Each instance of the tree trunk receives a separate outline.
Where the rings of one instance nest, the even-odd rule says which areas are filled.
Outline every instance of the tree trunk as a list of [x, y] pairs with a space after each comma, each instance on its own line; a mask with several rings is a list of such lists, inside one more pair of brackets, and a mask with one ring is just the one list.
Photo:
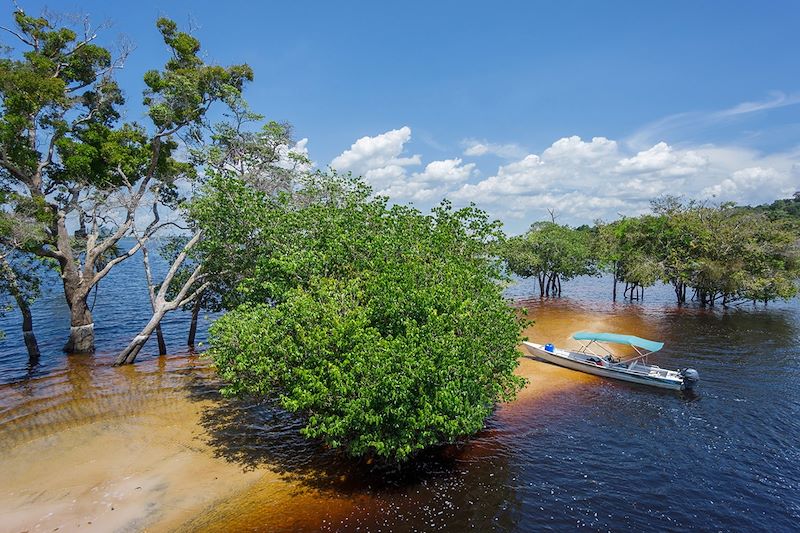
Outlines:
[[159, 326], [160, 322], [168, 310], [162, 305], [153, 315], [141, 333], [135, 337], [129, 344], [117, 357], [115, 361], [114, 365], [132, 364], [152, 333]]
[[613, 274], [613, 285], [612, 300], [615, 301], [617, 300], [617, 295], [618, 273], [618, 268], [616, 264], [615, 262], [615, 264]]
[[162, 330], [160, 323], [156, 326], [156, 332], [159, 349], [159, 355], [167, 355], [167, 350]]
[[63, 349], [66, 353], [90, 353], [94, 351], [94, 329], [93, 318], [87, 302], [87, 295], [81, 291], [73, 294], [68, 303], [70, 308], [71, 320], [70, 334], [68, 340]]
[[193, 305], [190, 326], [188, 338], [187, 343], [188, 346], [193, 352], [195, 347], [195, 340], [197, 328], [198, 319], [202, 306], [202, 294], [199, 294], [196, 299]]
[[18, 284], [18, 279], [16, 274], [4, 255], [0, 260], [0, 268], [3, 269], [8, 280], [8, 289], [15, 300], [22, 316], [22, 329], [23, 337], [31, 363], [39, 359], [40, 352], [33, 328], [32, 314], [28, 303]]
[[538, 277], [540, 292], [540, 298], [545, 296], [545, 275], [543, 274], [539, 274]]
[[183, 248], [174, 261], [160, 286], [158, 293], [154, 294], [151, 299], [153, 314], [146, 326], [116, 358], [114, 365], [132, 364], [154, 330], [156, 330], [166, 313], [172, 311], [198, 297], [207, 286], [206, 281], [189, 296], [189, 291], [201, 277], [202, 266], [198, 265], [182, 286], [176, 297], [171, 302], [166, 299], [169, 287], [180, 267], [186, 258], [189, 250], [196, 244], [203, 233], [198, 231]]
[[94, 351], [94, 327], [92, 314], [87, 302], [89, 290], [84, 290], [84, 284], [72, 249], [71, 240], [66, 228], [66, 216], [63, 211], [58, 211], [54, 229], [57, 236], [56, 245], [60, 255], [58, 259], [60, 267], [65, 296], [70, 309], [71, 321], [70, 335], [62, 350], [68, 353], [90, 353]]
[[[155, 297], [156, 299], [155, 293], [151, 268], [150, 269], [149, 252], [147, 247], [143, 241], [139, 239], [143, 260], [151, 305], [151, 309], [155, 314]], [[161, 326], [159, 321], [156, 326], [155, 330], [159, 349], [159, 355], [162, 356], [167, 354], [167, 349]]]
[[30, 309], [24, 299], [22, 299], [17, 301], [19, 307], [23, 318], [22, 327], [23, 337], [29, 356], [29, 360], [33, 361], [38, 359], [40, 355], [40, 351], [38, 345], [33, 329], [32, 315]]
[[560, 298], [562, 291], [560, 279], [559, 277], [556, 277], [556, 281], [558, 286], [558, 295]]

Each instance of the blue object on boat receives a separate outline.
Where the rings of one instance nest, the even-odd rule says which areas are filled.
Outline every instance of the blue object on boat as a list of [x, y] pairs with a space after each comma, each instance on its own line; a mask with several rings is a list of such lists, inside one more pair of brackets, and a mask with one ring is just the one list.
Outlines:
[[552, 343], [548, 343], [544, 346], [544, 350], [548, 352], [554, 352], [554, 346]]
[[610, 333], [582, 332], [578, 332], [572, 335], [573, 339], [578, 340], [585, 340], [607, 342], [628, 345], [646, 349], [652, 353], [661, 350], [664, 345], [663, 343], [640, 338], [635, 336]]

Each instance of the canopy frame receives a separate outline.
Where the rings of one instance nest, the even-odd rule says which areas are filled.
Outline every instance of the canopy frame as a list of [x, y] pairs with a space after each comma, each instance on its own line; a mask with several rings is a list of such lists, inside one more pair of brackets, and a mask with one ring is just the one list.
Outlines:
[[[647, 356], [658, 351], [663, 347], [663, 343], [649, 340], [629, 335], [622, 335], [610, 333], [601, 333], [585, 332], [581, 331], [572, 335], [573, 339], [581, 341], [585, 341], [578, 351], [581, 353], [587, 353], [597, 357], [604, 357], [589, 349], [593, 345], [602, 348], [612, 360], [615, 358], [621, 363], [635, 361], [645, 358], [645, 363]], [[605, 342], [631, 346], [636, 351], [637, 355], [626, 359], [622, 359], [603, 343], [607, 343]]]

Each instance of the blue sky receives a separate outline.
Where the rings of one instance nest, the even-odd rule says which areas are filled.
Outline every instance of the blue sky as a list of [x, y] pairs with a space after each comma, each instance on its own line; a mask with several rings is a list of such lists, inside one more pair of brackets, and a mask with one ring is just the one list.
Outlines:
[[[137, 47], [119, 76], [130, 102], [139, 104], [142, 72], [163, 63], [164, 52], [153, 23], [158, 16], [170, 16], [201, 39], [207, 60], [223, 64], [247, 62], [255, 69], [256, 79], [245, 93], [253, 108], [271, 118], [290, 121], [315, 164], [359, 172], [397, 202], [411, 201], [425, 209], [446, 195], [459, 203], [473, 201], [505, 221], [510, 232], [519, 232], [554, 207], [560, 221], [574, 224], [646, 211], [649, 199], [665, 192], [744, 203], [767, 201], [800, 189], [800, 76], [798, 68], [800, 4], [796, 2], [493, 2], [223, 2], [28, 2], [19, 5], [36, 14], [44, 5], [56, 12], [85, 12], [97, 23], [109, 20], [114, 24], [102, 34], [106, 44], [124, 33]], [[132, 105], [128, 119], [141, 119], [141, 109]], [[12, 3], [0, 17], [7, 26]]]

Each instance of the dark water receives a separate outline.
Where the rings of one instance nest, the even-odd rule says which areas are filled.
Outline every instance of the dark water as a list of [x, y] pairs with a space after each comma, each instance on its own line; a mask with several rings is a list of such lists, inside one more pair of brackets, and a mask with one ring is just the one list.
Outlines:
[[[663, 340], [667, 346], [651, 361], [669, 369], [690, 366], [699, 370], [702, 379], [697, 394], [687, 395], [577, 375], [571, 383], [499, 408], [485, 430], [467, 444], [433, 453], [400, 473], [348, 462], [297, 437], [298, 421], [266, 404], [221, 402], [207, 413], [203, 423], [218, 454], [247, 468], [269, 463], [306, 490], [296, 496], [297, 505], [275, 509], [270, 487], [258, 487], [200, 515], [186, 530], [261, 530], [462, 531], [466, 530], [531, 531], [556, 529], [681, 531], [685, 530], [794, 531], [800, 519], [800, 375], [800, 306], [796, 300], [767, 307], [746, 305], [726, 311], [674, 307], [668, 287], [650, 289], [643, 302], [613, 304], [607, 299], [610, 287], [605, 280], [585, 279], [565, 284], [565, 297], [556, 301], [524, 300], [535, 323], [527, 332], [534, 340], [559, 342], [567, 332], [602, 324], [612, 330]], [[36, 383], [33, 399], [44, 402], [51, 376], [82, 376], [99, 396], [105, 382], [120, 390], [120, 379], [139, 394], [163, 394], [165, 385], [186, 388], [202, 398], [212, 395], [215, 384], [206, 371], [196, 376], [183, 364], [147, 365], [147, 382], [95, 359], [67, 359], [57, 350], [65, 335], [63, 308], [55, 294], [36, 305], [37, 319], [44, 354], [32, 380], [23, 379], [28, 370], [13, 329], [8, 332], [0, 362], [2, 380], [18, 382], [4, 387], [2, 414], [19, 409], [13, 402], [31, 402], [31, 395], [10, 395]], [[111, 353], [146, 320], [132, 313], [147, 301], [143, 285], [120, 272], [100, 292], [96, 309], [99, 347]], [[185, 343], [186, 317], [181, 315], [167, 325], [168, 344], [177, 348]], [[524, 299], [532, 292], [532, 284], [520, 283], [507, 291], [513, 298]], [[180, 371], [181, 379], [162, 378]]]
[[[60, 284], [60, 278], [53, 272], [49, 272], [43, 284], [42, 294], [32, 307], [34, 327], [41, 353], [40, 360], [30, 362], [22, 342], [20, 315], [15, 307], [0, 317], [0, 328], [6, 335], [0, 342], [0, 383], [12, 382], [29, 377], [45, 375], [55, 370], [63, 370], [67, 368], [68, 361], [61, 350], [68, 336], [70, 324], [69, 313]], [[97, 354], [103, 360], [113, 358], [146, 324], [148, 320], [149, 299], [140, 253], [114, 267], [101, 282], [97, 291], [91, 294], [88, 301], [93, 307]], [[171, 353], [183, 353], [187, 351], [186, 343], [191, 313], [177, 310], [165, 316], [162, 326]], [[149, 256], [156, 280], [162, 279], [168, 267], [157, 253], [153, 250]], [[201, 313], [196, 342], [205, 342], [207, 326], [210, 322], [207, 313]], [[154, 336], [141, 351], [140, 359], [146, 359], [157, 353], [157, 344]], [[134, 242], [123, 240], [121, 247], [131, 246]]]

